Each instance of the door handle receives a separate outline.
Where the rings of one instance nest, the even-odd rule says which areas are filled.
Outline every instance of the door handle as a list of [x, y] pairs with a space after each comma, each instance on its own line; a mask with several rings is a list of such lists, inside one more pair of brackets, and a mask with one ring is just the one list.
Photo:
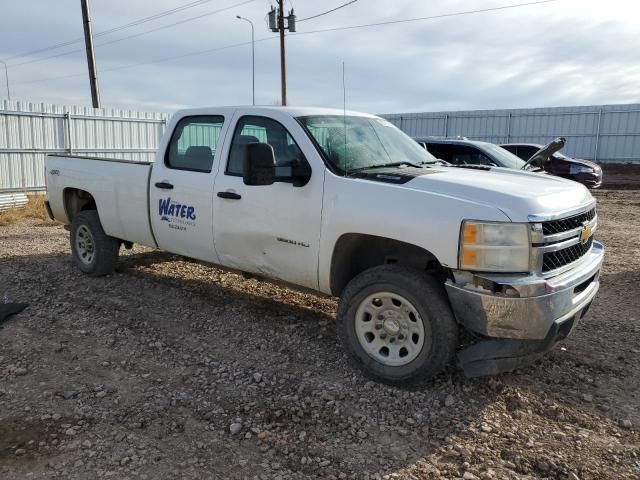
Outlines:
[[241, 199], [241, 195], [234, 192], [222, 191], [217, 193], [217, 196], [221, 198], [228, 199], [232, 199], [237, 200]]
[[155, 182], [155, 187], [162, 189], [173, 189], [174, 187], [173, 185], [167, 182], [157, 182], [156, 184]]

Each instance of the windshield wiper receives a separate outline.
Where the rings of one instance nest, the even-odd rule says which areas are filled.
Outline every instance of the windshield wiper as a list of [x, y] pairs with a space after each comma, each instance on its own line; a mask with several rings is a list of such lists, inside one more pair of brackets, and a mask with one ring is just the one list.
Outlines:
[[421, 162], [421, 165], [433, 165], [448, 166], [452, 166], [452, 164], [441, 159], [436, 159], [438, 160]]
[[356, 171], [370, 169], [387, 168], [403, 166], [404, 165], [416, 168], [423, 168], [422, 165], [415, 164], [411, 162], [403, 161], [393, 162], [384, 164], [380, 164], [363, 167], [349, 170], [352, 171]]
[[452, 164], [451, 167], [462, 168], [473, 169], [484, 170], [486, 171], [491, 170], [492, 167], [488, 165], [470, 164], [461, 164], [455, 165], [457, 164]]

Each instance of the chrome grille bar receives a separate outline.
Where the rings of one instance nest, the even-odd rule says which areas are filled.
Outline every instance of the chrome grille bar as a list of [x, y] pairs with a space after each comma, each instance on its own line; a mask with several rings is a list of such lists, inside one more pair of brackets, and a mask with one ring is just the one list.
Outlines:
[[[547, 278], [564, 272], [576, 266], [586, 255], [591, 249], [593, 241], [593, 235], [597, 228], [597, 214], [594, 206], [585, 211], [563, 218], [533, 223], [531, 231], [532, 251], [531, 269]], [[591, 234], [587, 239], [580, 238], [585, 227], [590, 230]]]

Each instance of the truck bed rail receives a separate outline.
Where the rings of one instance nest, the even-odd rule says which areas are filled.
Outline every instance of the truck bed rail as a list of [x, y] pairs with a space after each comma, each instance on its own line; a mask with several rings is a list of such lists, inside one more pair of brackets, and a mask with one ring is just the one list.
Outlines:
[[48, 154], [47, 156], [63, 157], [68, 158], [73, 158], [85, 160], [92, 160], [105, 161], [131, 164], [150, 165], [154, 162], [148, 161], [140, 161], [123, 159], [113, 158], [100, 157], [86, 156], [67, 154], [59, 154]]

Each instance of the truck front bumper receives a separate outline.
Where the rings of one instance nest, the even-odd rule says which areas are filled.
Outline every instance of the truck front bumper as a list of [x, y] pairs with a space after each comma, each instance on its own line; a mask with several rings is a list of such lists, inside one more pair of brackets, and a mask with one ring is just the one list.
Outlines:
[[486, 372], [473, 374], [490, 374], [518, 367], [552, 348], [557, 341], [567, 336], [577, 321], [585, 315], [599, 288], [599, 273], [605, 249], [601, 243], [594, 242], [591, 251], [572, 269], [560, 275], [546, 279], [537, 275], [521, 276], [473, 274], [466, 272], [454, 272], [455, 280], [447, 280], [446, 287], [453, 311], [459, 323], [471, 331], [492, 339], [473, 345], [460, 353], [459, 359], [463, 367], [477, 361], [490, 361]]

